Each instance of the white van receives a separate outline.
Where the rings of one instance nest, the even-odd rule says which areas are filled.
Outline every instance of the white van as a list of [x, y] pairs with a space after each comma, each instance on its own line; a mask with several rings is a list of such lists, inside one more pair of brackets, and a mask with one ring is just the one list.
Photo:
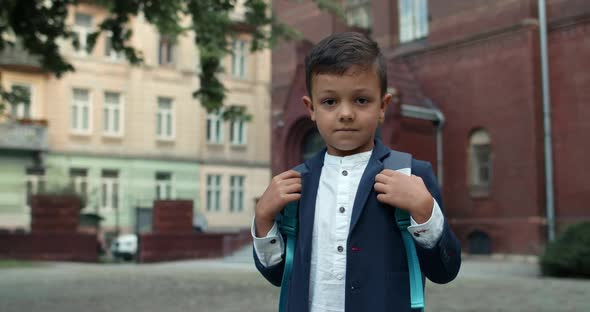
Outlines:
[[134, 259], [137, 253], [138, 247], [138, 238], [136, 234], [125, 234], [121, 235], [114, 239], [111, 245], [111, 253], [115, 259], [122, 259], [126, 261], [130, 261]]

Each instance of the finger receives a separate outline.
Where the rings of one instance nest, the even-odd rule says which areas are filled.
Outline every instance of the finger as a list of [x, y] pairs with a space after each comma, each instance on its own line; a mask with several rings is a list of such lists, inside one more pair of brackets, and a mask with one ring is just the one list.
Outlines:
[[301, 198], [301, 194], [297, 193], [292, 193], [294, 194], [286, 194], [281, 197], [288, 203], [298, 200]]
[[378, 194], [377, 196], [377, 200], [380, 202], [384, 202], [386, 197], [386, 194]]
[[385, 169], [380, 172], [380, 174], [381, 174], [391, 177], [397, 175], [395, 174], [399, 174], [395, 171], [390, 169]]
[[290, 184], [292, 185], [284, 186], [282, 189], [282, 193], [287, 194], [296, 193], [300, 193], [301, 191], [302, 185], [300, 184]]
[[280, 184], [285, 186], [295, 184], [301, 184], [301, 178], [291, 178], [280, 181]]
[[377, 174], [375, 178], [375, 182], [386, 183], [389, 181], [390, 177], [384, 174], [380, 173], [381, 174]]
[[374, 188], [376, 192], [383, 193], [385, 193], [387, 188], [385, 184], [378, 182], [374, 184]]
[[297, 171], [293, 170], [289, 170], [280, 174], [281, 178], [286, 179], [290, 178], [301, 177], [301, 174]]

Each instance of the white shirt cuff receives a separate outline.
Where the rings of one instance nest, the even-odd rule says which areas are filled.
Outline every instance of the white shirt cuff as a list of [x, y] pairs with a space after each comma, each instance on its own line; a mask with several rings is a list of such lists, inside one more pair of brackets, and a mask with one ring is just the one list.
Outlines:
[[421, 246], [428, 249], [434, 247], [442, 235], [444, 224], [444, 217], [440, 208], [438, 204], [434, 198], [434, 203], [431, 216], [425, 223], [419, 224], [411, 217], [411, 225], [407, 229], [413, 237], [416, 242]]
[[284, 249], [284, 243], [283, 239], [278, 230], [278, 226], [276, 222], [270, 230], [265, 237], [258, 237], [255, 235], [256, 231], [254, 217], [253, 219], [251, 229], [251, 233], [253, 240], [254, 249], [259, 260], [261, 264], [265, 267], [276, 265], [282, 261], [282, 256]]

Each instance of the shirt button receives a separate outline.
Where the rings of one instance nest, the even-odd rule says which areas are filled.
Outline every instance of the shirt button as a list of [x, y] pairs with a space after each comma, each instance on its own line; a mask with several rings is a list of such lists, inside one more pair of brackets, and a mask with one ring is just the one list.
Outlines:
[[343, 252], [343, 250], [344, 250], [342, 246], [338, 246], [337, 248], [338, 252]]
[[271, 239], [270, 242], [270, 244], [275, 244], [276, 243], [276, 239]]
[[345, 170], [343, 170], [342, 173], [343, 176], [347, 176], [348, 174], [349, 173]]
[[413, 235], [416, 237], [420, 237], [420, 234], [417, 232], [416, 231]]
[[339, 209], [340, 213], [344, 213], [345, 212], [345, 208], [344, 207], [340, 207]]

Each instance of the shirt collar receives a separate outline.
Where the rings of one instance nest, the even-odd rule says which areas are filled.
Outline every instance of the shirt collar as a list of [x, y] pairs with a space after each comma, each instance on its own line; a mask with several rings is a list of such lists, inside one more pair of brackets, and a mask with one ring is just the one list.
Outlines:
[[356, 165], [368, 163], [369, 160], [372, 154], [373, 150], [369, 151], [355, 154], [343, 157], [331, 155], [326, 152], [324, 159], [324, 164], [337, 165]]

